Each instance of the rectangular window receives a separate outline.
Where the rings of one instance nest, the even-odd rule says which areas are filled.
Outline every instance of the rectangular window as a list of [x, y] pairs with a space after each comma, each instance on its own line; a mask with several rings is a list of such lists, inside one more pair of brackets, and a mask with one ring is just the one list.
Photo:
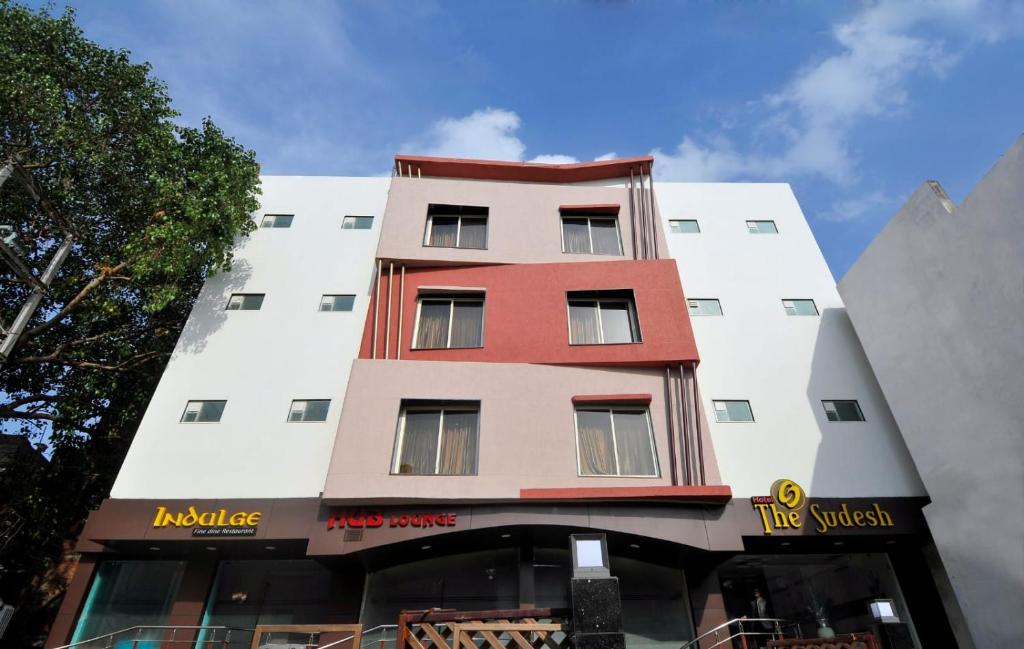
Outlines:
[[428, 206], [427, 226], [423, 246], [472, 249], [487, 249], [487, 223], [488, 207], [434, 204]]
[[787, 315], [794, 316], [817, 316], [819, 314], [813, 299], [794, 299], [790, 300], [782, 300], [783, 307]]
[[576, 253], [602, 255], [622, 255], [621, 241], [616, 217], [582, 215], [562, 216], [562, 241], [564, 253]]
[[838, 422], [861, 421], [866, 421], [857, 400], [826, 400], [822, 402], [828, 420]]
[[656, 477], [658, 473], [655, 448], [648, 410], [635, 408], [588, 408], [577, 408], [575, 414], [576, 420], [579, 475], [586, 476], [613, 475], [619, 476]]
[[264, 228], [290, 228], [293, 220], [294, 216], [289, 214], [265, 214], [261, 225]]
[[484, 297], [479, 294], [468, 294], [456, 296], [439, 296], [421, 297], [418, 302], [416, 323], [414, 333], [415, 349], [474, 348], [483, 346], [483, 337]]
[[374, 216], [345, 216], [342, 225], [342, 229], [350, 229], [365, 230], [372, 229], [373, 221]]
[[226, 310], [260, 310], [266, 294], [232, 294], [229, 299]]
[[619, 291], [569, 292], [567, 295], [568, 301], [569, 339], [571, 345], [596, 344], [640, 343], [641, 338], [632, 290]]
[[335, 311], [352, 311], [354, 303], [355, 295], [335, 294], [337, 295], [323, 295], [321, 301], [319, 310], [324, 312]]
[[754, 420], [749, 401], [743, 400], [713, 400], [716, 422], [753, 422]]
[[689, 315], [694, 316], [722, 316], [723, 314], [719, 299], [687, 299]]
[[226, 400], [207, 400], [203, 401], [188, 401], [184, 412], [179, 422], [186, 423], [208, 423], [219, 422], [226, 405]]
[[288, 422], [322, 422], [326, 421], [330, 403], [330, 400], [293, 400], [289, 411]]
[[477, 471], [477, 456], [479, 417], [479, 402], [450, 402], [406, 401], [403, 406], [400, 416], [392, 473], [397, 474], [428, 475], [475, 475]]
[[670, 231], [673, 233], [700, 233], [699, 225], [697, 220], [669, 220]]
[[777, 234], [778, 230], [774, 221], [770, 220], [761, 220], [757, 221], [747, 221], [748, 232], [754, 234]]

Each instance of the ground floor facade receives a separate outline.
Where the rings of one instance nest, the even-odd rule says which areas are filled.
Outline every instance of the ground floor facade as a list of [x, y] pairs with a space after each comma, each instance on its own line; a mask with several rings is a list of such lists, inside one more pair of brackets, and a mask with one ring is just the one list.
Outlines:
[[[782, 485], [760, 499], [733, 499], [716, 494], [669, 502], [604, 500], [458, 505], [347, 505], [317, 499], [206, 501], [107, 500], [90, 518], [80, 541], [81, 562], [46, 645], [51, 648], [87, 641], [121, 629], [142, 625], [232, 627], [239, 630], [218, 646], [249, 647], [257, 625], [362, 624], [365, 639], [393, 641], [393, 626], [402, 611], [436, 609], [467, 611], [570, 608], [570, 534], [581, 531], [606, 533], [612, 575], [618, 579], [628, 649], [676, 649], [727, 621], [748, 616], [781, 618], [791, 623], [790, 633], [810, 637], [872, 631], [870, 602], [888, 599], [918, 649], [955, 646], [927, 558], [929, 537], [921, 515], [922, 499], [807, 499]], [[202, 645], [202, 632], [190, 638]]]

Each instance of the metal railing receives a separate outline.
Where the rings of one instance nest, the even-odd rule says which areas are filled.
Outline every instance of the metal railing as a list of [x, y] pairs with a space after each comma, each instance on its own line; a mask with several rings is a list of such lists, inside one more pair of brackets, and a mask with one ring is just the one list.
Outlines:
[[[136, 626], [118, 630], [92, 638], [81, 640], [55, 648], [60, 649], [145, 649], [153, 647], [176, 649], [176, 645], [182, 647], [191, 645], [197, 649], [227, 649], [232, 641], [232, 631], [236, 636], [236, 642], [239, 635], [252, 634], [255, 630], [238, 627], [220, 626], [183, 626]], [[200, 638], [200, 634], [210, 636]]]
[[793, 622], [777, 618], [749, 618], [743, 617], [730, 620], [704, 633], [683, 645], [679, 649], [700, 649], [701, 643], [710, 640], [714, 642], [703, 649], [714, 649], [721, 646], [732, 647], [734, 640], [738, 640], [740, 646], [744, 649], [753, 649], [760, 645], [760, 640], [773, 640], [785, 638], [786, 629], [792, 629], [791, 636], [797, 638], [801, 637], [799, 625]]

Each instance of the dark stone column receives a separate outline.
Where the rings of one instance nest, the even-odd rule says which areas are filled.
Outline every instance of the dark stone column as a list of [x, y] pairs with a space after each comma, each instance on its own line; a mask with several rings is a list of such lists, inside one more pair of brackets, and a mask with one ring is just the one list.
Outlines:
[[623, 630], [621, 600], [618, 579], [614, 577], [590, 579], [571, 579], [571, 598], [572, 602], [574, 643], [576, 649], [625, 649], [625, 640]]
[[97, 555], [88, 554], [80, 556], [72, 578], [66, 590], [59, 610], [51, 628], [44, 646], [48, 649], [69, 643], [79, 614], [92, 582], [97, 562]]

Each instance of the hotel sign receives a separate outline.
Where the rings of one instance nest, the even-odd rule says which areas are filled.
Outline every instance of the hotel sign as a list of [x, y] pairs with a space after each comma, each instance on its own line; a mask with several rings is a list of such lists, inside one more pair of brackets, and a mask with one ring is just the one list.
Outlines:
[[231, 511], [227, 509], [201, 510], [194, 506], [190, 506], [184, 511], [172, 512], [162, 506], [158, 506], [152, 525], [153, 528], [191, 528], [192, 537], [230, 536], [235, 537], [255, 536], [258, 525], [262, 517], [262, 512]]
[[841, 501], [832, 506], [810, 501], [801, 487], [793, 480], [781, 479], [772, 484], [770, 496], [756, 496], [751, 498], [752, 507], [759, 516], [764, 535], [769, 535], [777, 531], [797, 531], [811, 525], [818, 534], [826, 534], [834, 530], [849, 531], [866, 528], [893, 528], [894, 524], [892, 515], [877, 502], [870, 502], [867, 507], [851, 507], [849, 503]]

